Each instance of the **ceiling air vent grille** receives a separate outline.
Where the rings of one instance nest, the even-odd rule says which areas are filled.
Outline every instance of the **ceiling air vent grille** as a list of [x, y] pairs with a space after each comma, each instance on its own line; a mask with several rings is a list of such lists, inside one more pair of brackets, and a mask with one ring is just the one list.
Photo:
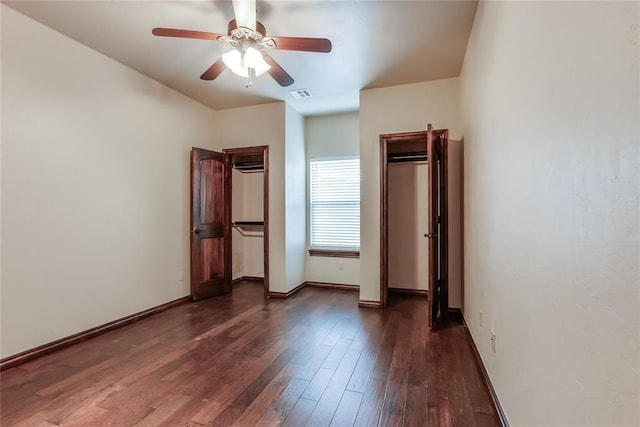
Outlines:
[[301, 99], [308, 98], [312, 96], [308, 89], [304, 88], [302, 89], [298, 89], [289, 91], [290, 94], [296, 99]]

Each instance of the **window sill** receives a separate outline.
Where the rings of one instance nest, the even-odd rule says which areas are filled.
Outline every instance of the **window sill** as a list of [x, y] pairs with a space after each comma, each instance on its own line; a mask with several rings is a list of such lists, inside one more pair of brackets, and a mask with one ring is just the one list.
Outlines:
[[348, 250], [322, 249], [309, 249], [309, 255], [312, 256], [328, 257], [351, 258], [360, 258], [360, 251]]

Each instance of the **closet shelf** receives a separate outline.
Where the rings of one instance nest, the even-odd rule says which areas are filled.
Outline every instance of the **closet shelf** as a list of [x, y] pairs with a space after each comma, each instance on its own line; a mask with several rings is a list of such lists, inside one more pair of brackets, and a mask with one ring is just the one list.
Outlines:
[[264, 232], [264, 221], [233, 221], [232, 226], [242, 232]]

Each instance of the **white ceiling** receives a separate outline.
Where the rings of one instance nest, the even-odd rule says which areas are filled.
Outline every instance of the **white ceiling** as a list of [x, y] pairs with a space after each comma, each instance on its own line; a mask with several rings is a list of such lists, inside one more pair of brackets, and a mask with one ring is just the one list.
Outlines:
[[[303, 115], [313, 115], [358, 109], [360, 89], [397, 85], [459, 76], [477, 5], [477, 1], [309, 1], [257, 0], [257, 17], [266, 27], [268, 36], [326, 37], [332, 41], [333, 49], [329, 54], [274, 50], [270, 53], [296, 81], [292, 86], [283, 89], [268, 74], [258, 77], [251, 88], [245, 88], [245, 80], [227, 70], [214, 81], [203, 81], [198, 77], [230, 47], [225, 43], [213, 41], [156, 37], [150, 33], [153, 27], [164, 27], [226, 33], [227, 23], [234, 17], [231, 1], [152, 1], [144, 0], [114, 1], [36, 1], [2, 1], [8, 6], [214, 109], [224, 109], [285, 100]], [[306, 87], [314, 96], [296, 101], [287, 91]]]

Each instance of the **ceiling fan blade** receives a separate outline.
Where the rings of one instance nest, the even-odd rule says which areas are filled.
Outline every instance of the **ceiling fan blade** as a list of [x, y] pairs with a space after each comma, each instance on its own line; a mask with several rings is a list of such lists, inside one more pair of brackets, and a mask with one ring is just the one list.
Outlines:
[[256, 0], [233, 0], [232, 2], [235, 16], [238, 27], [245, 27], [254, 30], [256, 29]]
[[263, 52], [263, 57], [265, 61], [271, 67], [268, 71], [268, 73], [280, 86], [285, 87], [292, 85], [294, 83], [294, 79], [270, 56]]
[[194, 39], [217, 40], [222, 34], [206, 32], [188, 30], [165, 28], [154, 28], [151, 33], [156, 36], [168, 37], [189, 38]]
[[274, 40], [276, 45], [274, 49], [299, 51], [316, 52], [327, 53], [331, 52], [332, 48], [331, 41], [325, 38], [314, 38], [292, 37], [268, 37]]
[[216, 79], [225, 69], [226, 67], [221, 57], [207, 69], [200, 77], [203, 80], [208, 80], [208, 81]]

